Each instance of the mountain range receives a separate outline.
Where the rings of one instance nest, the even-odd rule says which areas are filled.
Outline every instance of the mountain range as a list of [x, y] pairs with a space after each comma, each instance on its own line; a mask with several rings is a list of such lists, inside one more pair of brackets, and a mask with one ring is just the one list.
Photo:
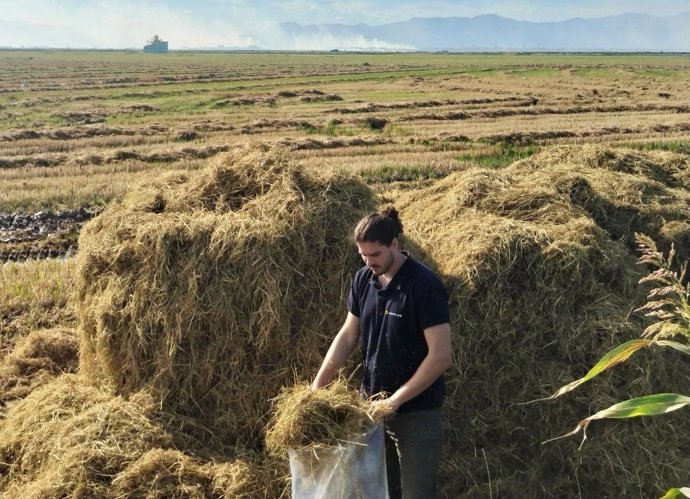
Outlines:
[[362, 24], [351, 25], [335, 24], [302, 25], [290, 22], [280, 23], [278, 31], [274, 31], [269, 41], [259, 35], [260, 46], [268, 42], [273, 48], [296, 49], [379, 49], [435, 51], [440, 50], [463, 51], [615, 51], [690, 52], [690, 11], [671, 17], [655, 17], [633, 13], [597, 18], [575, 18], [557, 22], [537, 22], [521, 21], [490, 14], [473, 17], [413, 18], [406, 21], [373, 26]]

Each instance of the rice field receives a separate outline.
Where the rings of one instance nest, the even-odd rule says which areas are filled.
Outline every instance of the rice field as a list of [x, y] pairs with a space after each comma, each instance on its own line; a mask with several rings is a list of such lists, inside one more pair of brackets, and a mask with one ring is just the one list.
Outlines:
[[163, 55], [120, 52], [55, 51], [51, 52], [0, 51], [0, 213], [106, 204], [133, 182], [165, 170], [180, 171], [198, 169], [205, 159], [245, 142], [286, 144], [303, 163], [359, 172], [381, 168], [438, 170], [448, 172], [486, 161], [487, 157], [505, 157], [504, 147], [537, 149], [550, 144], [590, 142], [668, 148], [686, 144], [690, 135], [690, 67], [687, 56], [673, 55], [407, 54], [322, 54], [172, 53]]
[[[210, 235], [239, 220], [195, 210], [207, 186], [201, 180], [196, 190], [160, 183], [161, 192], [191, 212], [166, 219], [169, 226], [143, 216], [138, 204], [158, 215], [149, 187], [163, 174], [204, 172], [210, 160], [248, 145], [282, 145], [286, 159], [314, 175], [352, 174], [371, 188], [378, 201], [401, 205], [417, 251], [435, 260], [450, 287], [458, 321], [469, 323], [454, 340], [462, 346], [450, 377], [450, 433], [453, 451], [444, 458], [445, 497], [497, 497], [527, 483], [553, 497], [577, 492], [604, 494], [602, 470], [608, 461], [617, 486], [657, 491], [687, 477], [683, 462], [656, 464], [660, 459], [642, 454], [611, 461], [618, 451], [605, 452], [615, 438], [648, 446], [661, 441], [668, 427], [603, 428], [602, 441], [580, 457], [576, 446], [533, 448], [535, 433], [550, 431], [589, 403], [587, 395], [602, 394], [601, 384], [571, 404], [556, 409], [516, 404], [537, 397], [543, 389], [570, 378], [642, 321], [630, 315], [643, 293], [636, 286], [640, 267], [635, 267], [631, 244], [636, 230], [649, 230], [661, 243], [681, 242], [680, 255], [688, 256], [687, 157], [690, 154], [690, 58], [686, 54], [214, 53], [174, 52], [163, 55], [116, 51], [0, 51], [0, 389], [9, 364], [14, 375], [36, 360], [15, 356], [19, 344], [24, 353], [32, 331], [56, 328], [55, 331], [78, 330], [74, 289], [92, 285], [90, 309], [81, 303], [81, 333], [89, 376], [120, 383], [134, 394], [151, 375], [165, 396], [190, 383], [184, 399], [131, 401], [121, 404], [85, 388], [67, 376], [25, 404], [52, 422], [51, 404], [61, 407], [70, 396], [93, 401], [93, 421], [74, 409], [74, 427], [82, 423], [95, 438], [117, 430], [99, 415], [140, 419], [146, 432], [122, 454], [119, 436], [108, 436], [108, 470], [125, 470], [112, 485], [117, 494], [146, 493], [149, 475], [179, 470], [180, 488], [200, 486], [199, 497], [213, 497], [229, 475], [260, 483], [263, 479], [284, 492], [283, 468], [249, 467], [263, 432], [254, 407], [262, 407], [294, 373], [281, 364], [296, 344], [292, 335], [274, 349], [279, 334], [293, 335], [294, 318], [281, 311], [285, 301], [281, 283], [323, 300], [324, 290], [334, 294], [325, 308], [317, 300], [291, 308], [318, 324], [299, 340], [304, 349], [293, 364], [312, 372], [329, 340], [330, 309], [342, 297], [348, 280], [333, 271], [329, 286], [300, 250], [311, 247], [306, 241], [289, 241], [300, 225], [274, 240], [286, 247], [258, 258], [252, 256], [265, 226], [251, 224], [267, 216], [264, 208], [246, 217], [235, 254], [230, 246], [206, 246], [206, 238], [188, 236], [189, 227], [200, 225]], [[217, 352], [194, 350], [215, 326], [231, 324], [258, 340], [228, 354], [222, 362], [210, 361]], [[214, 423], [246, 447], [221, 471], [198, 448]], [[84, 230], [82, 255], [91, 255], [100, 280], [88, 281], [88, 267], [72, 259], [83, 224], [107, 207], [116, 208], [128, 191], [132, 203], [120, 206], [123, 215], [103, 221], [103, 232]], [[0, 445], [0, 486], [6, 460], [29, 446], [11, 424], [21, 424], [19, 412], [7, 421], [8, 445], [5, 458]], [[79, 484], [58, 483], [53, 467], [33, 472], [45, 496], [66, 494]], [[328, 186], [311, 198], [288, 203], [293, 190], [272, 193], [278, 219], [300, 203], [334, 195]], [[161, 406], [196, 450], [191, 458], [162, 428]], [[131, 334], [118, 351], [127, 361], [119, 365], [109, 324], [129, 324]], [[244, 386], [227, 381], [254, 368], [263, 388], [242, 396]], [[184, 261], [156, 252], [169, 236], [189, 253]], [[145, 351], [139, 326], [144, 318], [162, 335]], [[126, 250], [103, 242], [115, 234], [138, 234]], [[205, 266], [219, 254], [247, 263], [236, 268]], [[238, 389], [236, 414], [225, 411], [220, 399]], [[635, 371], [634, 390], [653, 385], [649, 375]], [[102, 454], [95, 452], [78, 465], [96, 471]], [[174, 339], [158, 330], [163, 317], [177, 327]], [[248, 298], [235, 307], [229, 290], [243, 288]], [[224, 318], [200, 327], [212, 307]], [[207, 382], [210, 387], [202, 404], [193, 390]], [[18, 497], [29, 489], [23, 478], [11, 486]], [[138, 293], [113, 290], [131, 278]], [[113, 304], [136, 296], [125, 315]], [[200, 341], [177, 347], [197, 327]], [[613, 378], [617, 396], [627, 391], [621, 378]], [[675, 379], [671, 365], [658, 369], [665, 379]], [[245, 492], [243, 497], [269, 497], [272, 491]], [[195, 382], [189, 375], [189, 366], [201, 366]], [[208, 421], [197, 418], [213, 401]], [[155, 309], [146, 294], [157, 290]], [[529, 373], [519, 370], [539, 358]], [[342, 218], [353, 205], [337, 208]], [[607, 153], [620, 145], [629, 152]], [[139, 341], [141, 353], [128, 344]]]
[[109, 51], [5, 51], [0, 56], [0, 261], [18, 261], [73, 253], [80, 224], [58, 230], [34, 229], [41, 237], [22, 237], [12, 217], [47, 212], [53, 217], [78, 208], [95, 214], [134, 183], [165, 172], [183, 172], [202, 169], [209, 158], [247, 143], [283, 144], [306, 167], [325, 167], [360, 174], [367, 182], [384, 190], [406, 189], [475, 166], [500, 168], [552, 145], [593, 143], [684, 152], [690, 151], [690, 61], [686, 55], [465, 54], [285, 53], [222, 53], [176, 52], [162, 55]]

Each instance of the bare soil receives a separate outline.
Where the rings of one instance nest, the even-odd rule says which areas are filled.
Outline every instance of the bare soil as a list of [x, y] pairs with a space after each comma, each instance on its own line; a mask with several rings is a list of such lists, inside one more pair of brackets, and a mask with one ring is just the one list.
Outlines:
[[82, 225], [100, 212], [101, 208], [82, 208], [62, 211], [44, 210], [33, 213], [0, 213], [0, 262], [21, 261], [32, 259], [53, 258], [68, 256], [76, 252], [78, 234]]

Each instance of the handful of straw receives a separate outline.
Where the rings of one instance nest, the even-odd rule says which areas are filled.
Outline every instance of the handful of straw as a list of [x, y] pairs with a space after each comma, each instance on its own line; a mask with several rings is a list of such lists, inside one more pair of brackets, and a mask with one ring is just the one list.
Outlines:
[[282, 390], [276, 399], [276, 408], [266, 434], [266, 447], [270, 453], [279, 454], [289, 448], [300, 449], [312, 449], [322, 447], [335, 446], [344, 441], [349, 441], [365, 432], [373, 422], [369, 414], [371, 403], [362, 399], [356, 390], [348, 388], [344, 380], [338, 380], [315, 392], [311, 391], [308, 384], [302, 383]]

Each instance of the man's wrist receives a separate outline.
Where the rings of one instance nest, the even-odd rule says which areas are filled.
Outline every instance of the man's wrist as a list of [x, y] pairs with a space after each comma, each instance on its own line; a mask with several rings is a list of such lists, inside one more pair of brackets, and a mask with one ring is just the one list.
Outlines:
[[393, 411], [394, 412], [398, 410], [399, 408], [404, 402], [399, 392], [395, 392], [391, 397], [387, 399], [388, 404]]

